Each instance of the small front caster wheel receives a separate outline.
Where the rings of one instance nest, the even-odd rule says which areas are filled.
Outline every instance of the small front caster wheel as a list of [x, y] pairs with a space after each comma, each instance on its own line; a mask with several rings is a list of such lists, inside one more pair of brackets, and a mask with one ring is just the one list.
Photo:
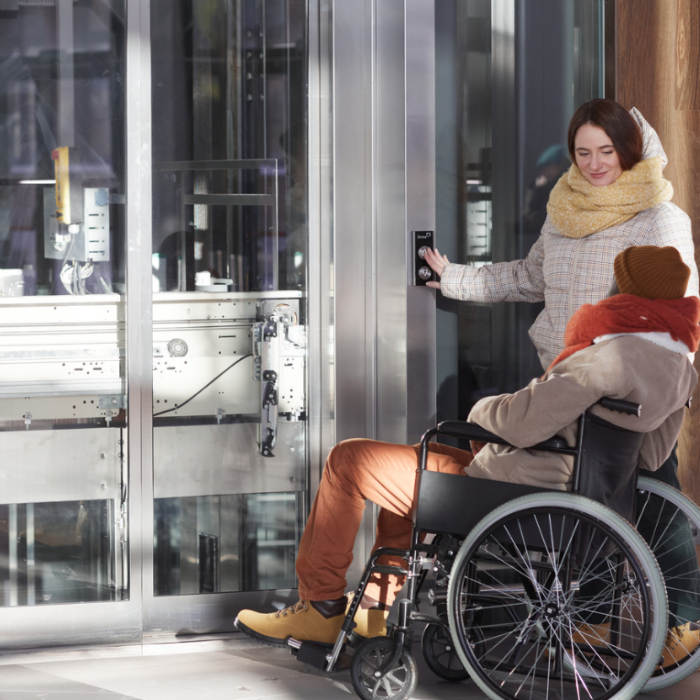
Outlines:
[[417, 670], [415, 661], [408, 650], [403, 648], [396, 664], [391, 668], [383, 668], [390, 660], [394, 647], [394, 641], [388, 637], [376, 637], [367, 640], [357, 647], [351, 662], [350, 675], [353, 688], [362, 700], [406, 700], [411, 697], [417, 683]]
[[438, 624], [430, 623], [425, 627], [421, 641], [423, 655], [428, 666], [435, 674], [444, 679], [453, 682], [458, 682], [467, 679], [469, 675], [461, 662], [448, 629]]

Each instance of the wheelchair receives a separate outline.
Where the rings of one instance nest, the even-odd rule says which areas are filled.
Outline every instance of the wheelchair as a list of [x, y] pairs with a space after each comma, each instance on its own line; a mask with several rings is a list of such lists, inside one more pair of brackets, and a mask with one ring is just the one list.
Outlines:
[[[655, 557], [662, 566], [665, 587], [670, 599], [674, 596], [674, 586], [683, 588], [676, 593], [683, 596], [685, 607], [675, 611], [676, 625], [682, 625], [689, 622], [696, 622], [700, 617], [700, 594], [688, 591], [688, 586], [683, 586], [683, 580], [697, 563], [700, 544], [700, 508], [677, 489], [655, 479], [639, 476], [636, 489], [636, 513], [633, 521], [637, 530], [641, 533], [641, 520], [646, 512], [653, 510], [652, 525], [643, 534]], [[462, 664], [448, 630], [442, 625], [431, 623], [424, 628], [421, 641], [421, 648], [426, 663], [435, 674], [448, 681], [456, 682], [468, 679], [469, 675]], [[700, 668], [700, 647], [687, 650], [687, 656], [680, 662], [669, 667], [656, 669], [643, 689], [646, 693], [670, 686], [684, 679]], [[430, 590], [430, 602], [437, 607], [439, 615], [444, 621], [447, 617], [446, 591]], [[670, 549], [675, 550], [690, 542], [693, 548], [682, 556], [676, 556], [667, 566], [665, 561]], [[684, 530], [683, 544], [678, 545], [678, 532]]]
[[[421, 646], [429, 667], [448, 681], [470, 677], [491, 698], [589, 698], [599, 700], [631, 698], [654, 682], [657, 688], [679, 681], [687, 663], [652, 678], [663, 652], [668, 624], [668, 608], [664, 579], [652, 551], [633, 526], [635, 490], [673, 503], [683, 518], [689, 509], [665, 484], [636, 483], [638, 454], [643, 435], [618, 428], [587, 410], [580, 418], [576, 446], [570, 447], [558, 436], [530, 448], [574, 457], [573, 492], [552, 491], [526, 486], [427, 471], [428, 441], [442, 435], [507, 445], [501, 438], [473, 424], [447, 421], [426, 433], [421, 442], [414, 503], [412, 544], [409, 550], [382, 548], [372, 553], [352, 600], [333, 650], [312, 643], [288, 640], [299, 660], [329, 671], [334, 670], [354, 626], [353, 619], [372, 573], [405, 575], [406, 581], [388, 616], [388, 636], [364, 640], [355, 648], [350, 663], [350, 677], [356, 693], [364, 699], [404, 700], [412, 695], [418, 679], [411, 648], [413, 622], [426, 623]], [[418, 595], [429, 571], [435, 582], [428, 596], [436, 611], [432, 615], [420, 610]], [[639, 412], [638, 404], [602, 398], [603, 407], [632, 414]], [[379, 565], [382, 555], [400, 556], [406, 566]]]

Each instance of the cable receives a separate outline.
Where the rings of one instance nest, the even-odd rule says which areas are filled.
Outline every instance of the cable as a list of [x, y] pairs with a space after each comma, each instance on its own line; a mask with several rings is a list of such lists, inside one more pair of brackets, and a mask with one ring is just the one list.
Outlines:
[[61, 268], [56, 278], [54, 278], [53, 284], [51, 290], [51, 294], [55, 293], [57, 279], [60, 279], [64, 286], [67, 292], [70, 294], [72, 293], [67, 284], [62, 278], [67, 261], [70, 254], [72, 250], [75, 237], [72, 233], [71, 236], [69, 245], [67, 247], [66, 253], [61, 264]]
[[182, 403], [171, 408], [153, 414], [153, 417], [155, 417], [174, 411], [183, 407], [206, 389], [228, 371], [247, 357], [252, 357], [252, 353], [248, 353], [235, 361], [194, 394]]

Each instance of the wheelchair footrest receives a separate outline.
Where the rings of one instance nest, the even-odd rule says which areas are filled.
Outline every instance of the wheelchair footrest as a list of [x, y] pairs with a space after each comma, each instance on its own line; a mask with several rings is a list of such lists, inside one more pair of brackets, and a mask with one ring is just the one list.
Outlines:
[[326, 670], [328, 662], [328, 657], [331, 649], [312, 642], [303, 641], [295, 654], [298, 660], [322, 670]]

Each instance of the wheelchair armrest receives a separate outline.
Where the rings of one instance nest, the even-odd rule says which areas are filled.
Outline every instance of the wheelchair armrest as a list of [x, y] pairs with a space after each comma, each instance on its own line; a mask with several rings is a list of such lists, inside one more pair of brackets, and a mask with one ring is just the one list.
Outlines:
[[[467, 439], [487, 443], [510, 445], [506, 440], [476, 424], [460, 421], [443, 421], [434, 428], [427, 431], [423, 436], [420, 443], [419, 470], [426, 469], [428, 450], [428, 442], [434, 437], [441, 434], [462, 439]], [[581, 446], [570, 447], [562, 437], [556, 435], [549, 439], [528, 447], [530, 449], [561, 453], [571, 455], [579, 455]], [[597, 403], [607, 409], [616, 411], [631, 415], [641, 416], [641, 404], [624, 400], [607, 397], [603, 397]], [[586, 411], [581, 417], [580, 421], [584, 420], [590, 411]]]
[[598, 404], [607, 409], [639, 417], [641, 414], [641, 404], [620, 399], [615, 399], [608, 397], [603, 397], [598, 402]]
[[454, 421], [450, 420], [439, 423], [436, 430], [437, 434], [447, 435], [453, 437], [507, 445], [508, 443], [497, 435], [487, 430], [476, 424], [463, 421]]
[[[437, 427], [437, 434], [443, 434], [455, 437], [479, 441], [482, 442], [510, 445], [509, 443], [497, 435], [487, 430], [476, 424], [462, 421], [443, 421]], [[569, 449], [565, 439], [559, 436], [555, 436], [528, 448], [529, 449], [556, 450]]]

